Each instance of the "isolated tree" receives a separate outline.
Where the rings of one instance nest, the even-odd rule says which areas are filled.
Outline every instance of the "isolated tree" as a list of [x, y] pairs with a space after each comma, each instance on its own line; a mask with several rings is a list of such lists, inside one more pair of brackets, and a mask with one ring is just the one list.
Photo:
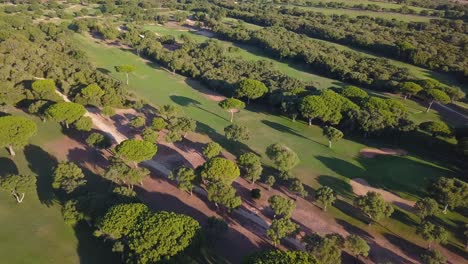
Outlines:
[[243, 262], [245, 264], [287, 264], [291, 263], [298, 264], [317, 264], [317, 260], [312, 256], [306, 252], [300, 251], [291, 251], [285, 250], [287, 251], [277, 250], [268, 250], [266, 251], [262, 251], [255, 253], [252, 255], [247, 257]]
[[286, 146], [278, 143], [268, 146], [266, 150], [266, 154], [270, 160], [272, 160], [278, 170], [282, 172], [288, 172], [297, 165], [300, 161], [296, 153]]
[[328, 140], [329, 144], [329, 148], [333, 147], [332, 146], [332, 142], [335, 142], [343, 138], [343, 132], [335, 128], [330, 126], [326, 126], [325, 128], [324, 126], [323, 132], [324, 136], [326, 136]]
[[[381, 194], [371, 191], [365, 195], [356, 197], [354, 203], [356, 207], [357, 207], [373, 221], [378, 221], [385, 217], [389, 217], [393, 213], [394, 209], [392, 205], [386, 202], [383, 198]], [[370, 221], [369, 225], [372, 223]]]
[[299, 196], [303, 197], [303, 198], [307, 196], [308, 194], [308, 193], [305, 189], [302, 183], [299, 179], [293, 179], [289, 186], [289, 191], [293, 192], [294, 193]]
[[71, 162], [60, 162], [54, 170], [53, 177], [52, 187], [55, 189], [60, 189], [64, 191], [68, 194], [72, 193], [75, 190], [79, 187], [85, 185], [87, 181], [86, 180], [84, 175], [81, 169], [75, 164]]
[[326, 105], [324, 101], [320, 96], [312, 95], [311, 96], [307, 96], [303, 98], [299, 106], [299, 109], [301, 113], [301, 115], [308, 119], [308, 123], [310, 127], [312, 124], [312, 120], [319, 117], [323, 116], [326, 110]]
[[439, 202], [444, 208], [443, 212], [446, 213], [448, 208], [453, 209], [457, 207], [463, 207], [467, 206], [468, 202], [468, 184], [465, 182], [455, 178], [448, 178], [442, 177], [437, 179], [430, 189], [435, 200]]
[[147, 177], [150, 173], [150, 171], [146, 168], [128, 168], [128, 169], [125, 174], [121, 175], [123, 182], [129, 185], [130, 189], [133, 190], [134, 185], [139, 184], [143, 187], [143, 179]]
[[323, 210], [326, 211], [328, 206], [332, 205], [335, 201], [336, 199], [336, 195], [334, 191], [334, 190], [327, 186], [322, 186], [317, 190], [315, 194], [315, 198], [323, 204]]
[[190, 118], [186, 117], [180, 117], [171, 120], [169, 125], [168, 128], [171, 132], [174, 132], [186, 137], [188, 132], [194, 132], [196, 128], [196, 121]]
[[268, 189], [269, 191], [274, 184], [275, 184], [276, 180], [274, 176], [270, 175], [266, 178], [265, 183], [268, 187]]
[[113, 107], [111, 106], [104, 106], [102, 109], [101, 114], [105, 116], [111, 117], [115, 115], [116, 113]]
[[[169, 121], [173, 119], [177, 118], [181, 116], [183, 112], [178, 106], [172, 105], [164, 105], [158, 109], [158, 113], [165, 121]], [[156, 121], [157, 122], [161, 122], [160, 121]], [[158, 129], [156, 128], [155, 128], [156, 130]], [[153, 120], [154, 123], [155, 121]]]
[[146, 122], [145, 118], [144, 118], [140, 116], [135, 116], [137, 117], [132, 118], [129, 123], [130, 125], [131, 126], [136, 129], [143, 128], [141, 127], [145, 126]]
[[298, 229], [298, 225], [294, 223], [288, 218], [283, 218], [279, 219], [274, 219], [271, 224], [267, 231], [267, 235], [272, 241], [274, 245], [275, 246], [280, 243], [280, 240], [285, 237], [293, 233]]
[[230, 121], [232, 124], [233, 120], [234, 114], [244, 108], [245, 108], [245, 103], [237, 99], [233, 98], [227, 98], [219, 103], [219, 106], [223, 109], [227, 111], [232, 114], [231, 115]]
[[423, 220], [427, 217], [436, 215], [440, 210], [439, 209], [439, 205], [434, 199], [427, 197], [417, 201], [414, 206], [417, 215]]
[[275, 219], [277, 215], [288, 218], [290, 217], [296, 205], [295, 205], [294, 201], [291, 200], [286, 198], [279, 195], [273, 195], [268, 199], [269, 205], [272, 209], [274, 213], [274, 217]]
[[365, 99], [365, 98], [369, 97], [368, 93], [362, 89], [355, 86], [347, 86], [341, 91], [341, 95], [347, 98], [356, 103], [358, 103]]
[[93, 126], [93, 122], [91, 118], [92, 117], [85, 116], [83, 116], [73, 123], [73, 127], [78, 130], [81, 131], [91, 131], [91, 130]]
[[424, 96], [428, 102], [429, 103], [428, 107], [426, 111], [427, 113], [431, 109], [432, 105], [434, 102], [438, 102], [442, 104], [446, 104], [450, 102], [450, 98], [446, 93], [441, 90], [437, 89], [427, 89], [429, 90], [425, 91]]
[[242, 199], [238, 196], [236, 196], [236, 192], [233, 187], [222, 182], [217, 182], [208, 185], [207, 190], [208, 196], [208, 200], [214, 202], [217, 208], [219, 206], [218, 204], [224, 205], [227, 208], [229, 212], [238, 207], [242, 204]]
[[209, 142], [203, 149], [203, 154], [205, 158], [210, 159], [215, 157], [219, 155], [222, 149], [222, 148], [218, 143], [214, 142]]
[[248, 180], [252, 182], [253, 185], [256, 181], [260, 179], [263, 169], [262, 165], [261, 164], [260, 157], [253, 153], [243, 153], [239, 158], [239, 164], [244, 171], [244, 177]]
[[204, 164], [202, 169], [201, 174], [202, 179], [211, 182], [222, 182], [226, 184], [231, 184], [236, 178], [240, 176], [240, 171], [238, 167], [235, 162], [220, 157], [216, 157], [211, 159]]
[[445, 137], [451, 137], [453, 134], [452, 130], [446, 123], [439, 121], [428, 121], [420, 124], [419, 127], [422, 130], [430, 134], [434, 137], [440, 136]]
[[111, 142], [109, 138], [101, 133], [93, 132], [87, 137], [86, 141], [87, 145], [94, 148], [103, 149], [109, 148], [111, 146]]
[[146, 127], [143, 131], [141, 135], [142, 135], [143, 140], [153, 143], [156, 143], [158, 139], [159, 134], [158, 133], [158, 132], [149, 127]]
[[56, 88], [54, 80], [49, 79], [45, 79], [43, 80], [37, 80], [32, 83], [32, 92], [35, 99], [50, 100], [54, 101], [57, 97]]
[[359, 256], [362, 256], [367, 257], [369, 253], [370, 249], [370, 248], [368, 244], [364, 239], [357, 235], [353, 234], [352, 234], [345, 238], [345, 248], [359, 260]]
[[0, 178], [0, 189], [11, 192], [12, 195], [14, 196], [18, 203], [22, 203], [27, 192], [31, 192], [36, 190], [36, 177], [31, 175], [8, 175]]
[[190, 195], [192, 195], [192, 191], [194, 187], [193, 182], [194, 181], [196, 177], [195, 172], [192, 168], [181, 167], [177, 172], [177, 176], [178, 188], [184, 191], [186, 191], [190, 193]]
[[318, 263], [323, 264], [332, 264], [341, 263], [341, 250], [344, 245], [344, 240], [342, 236], [334, 233], [325, 235], [326, 236], [322, 237], [316, 233], [313, 233], [304, 237], [303, 240], [306, 246], [306, 250], [317, 259]]
[[11, 156], [15, 156], [14, 148], [21, 147], [27, 145], [30, 138], [35, 134], [37, 130], [37, 126], [33, 121], [27, 118], [20, 116], [4, 116], [0, 118], [0, 147], [7, 147]]
[[268, 92], [268, 88], [265, 85], [265, 84], [259, 81], [251, 79], [244, 79], [239, 82], [239, 83], [237, 88], [235, 92], [238, 97], [246, 97], [247, 99], [247, 103], [249, 104], [251, 99], [255, 99], [259, 98]]
[[125, 160], [130, 161], [135, 163], [135, 164], [146, 160], [150, 160], [156, 154], [157, 150], [157, 146], [153, 143], [142, 140], [129, 139], [122, 142], [116, 146], [115, 150], [116, 154]]
[[101, 104], [100, 98], [105, 94], [104, 90], [100, 88], [97, 84], [91, 84], [81, 90], [80, 92], [81, 96], [86, 104], [95, 105], [97, 106]]
[[439, 251], [431, 249], [428, 249], [421, 253], [420, 257], [423, 264], [446, 264], [446, 260], [445, 256], [440, 253]]
[[160, 131], [166, 128], [168, 124], [167, 123], [163, 118], [157, 117], [152, 120], [151, 126], [154, 130], [159, 131]]
[[297, 101], [296, 100], [294, 100], [289, 101], [283, 101], [281, 104], [281, 111], [292, 119], [293, 122], [295, 122], [297, 117], [299, 114], [299, 106]]
[[131, 73], [135, 71], [136, 69], [136, 67], [132, 65], [122, 65], [118, 66], [115, 66], [115, 68], [116, 72], [121, 73], [125, 73], [126, 75], [126, 83], [128, 86], [129, 82], [129, 73]]
[[406, 100], [407, 98], [415, 95], [424, 89], [418, 84], [413, 82], [403, 82], [398, 89], [399, 92], [404, 95], [404, 99]]
[[418, 234], [422, 236], [424, 240], [429, 241], [428, 248], [431, 248], [432, 244], [434, 241], [441, 244], [445, 244], [447, 242], [448, 236], [448, 232], [442, 226], [433, 224], [432, 223], [428, 221], [424, 221], [417, 227], [416, 232]]
[[232, 124], [224, 128], [225, 135], [227, 139], [237, 141], [245, 140], [249, 140], [250, 138], [250, 132], [246, 126], [236, 124]]
[[51, 105], [45, 112], [46, 117], [51, 119], [57, 122], [63, 123], [68, 130], [70, 124], [76, 121], [86, 113], [85, 108], [81, 105], [76, 103], [68, 102], [62, 102]]

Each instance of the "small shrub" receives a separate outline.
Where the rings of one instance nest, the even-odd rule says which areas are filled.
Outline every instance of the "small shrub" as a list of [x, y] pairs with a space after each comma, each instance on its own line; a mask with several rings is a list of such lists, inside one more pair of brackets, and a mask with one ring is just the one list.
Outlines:
[[257, 199], [261, 198], [261, 190], [257, 188], [253, 189], [251, 191], [251, 196], [253, 199]]

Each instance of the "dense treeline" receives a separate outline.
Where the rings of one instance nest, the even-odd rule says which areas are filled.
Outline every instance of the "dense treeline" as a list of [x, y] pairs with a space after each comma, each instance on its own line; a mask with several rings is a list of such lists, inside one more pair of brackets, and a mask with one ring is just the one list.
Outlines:
[[432, 20], [428, 23], [420, 22], [414, 22], [408, 23], [404, 22], [364, 16], [353, 18], [344, 15], [338, 16], [328, 16], [321, 13], [293, 8], [277, 9], [273, 7], [258, 8], [252, 5], [234, 5], [222, 2], [215, 2], [216, 6], [209, 6], [200, 10], [219, 12], [218, 7], [230, 17], [241, 19], [247, 22], [263, 26], [280, 26], [295, 32], [305, 34], [311, 37], [318, 38], [364, 49], [412, 63], [416, 65], [440, 71], [457, 73], [466, 77], [468, 73], [468, 51], [465, 47], [468, 40], [466, 24], [459, 20], [454, 21], [446, 20]]

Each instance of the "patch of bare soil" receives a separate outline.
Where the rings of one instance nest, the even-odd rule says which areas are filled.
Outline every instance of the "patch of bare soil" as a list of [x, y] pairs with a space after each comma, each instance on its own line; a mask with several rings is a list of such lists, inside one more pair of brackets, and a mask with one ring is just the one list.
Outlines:
[[360, 150], [360, 155], [366, 158], [372, 158], [378, 155], [385, 155], [402, 156], [407, 154], [407, 151], [406, 151], [402, 149], [396, 149], [384, 148], [380, 149], [372, 148], [364, 148]]
[[394, 193], [377, 188], [373, 187], [368, 184], [366, 180], [360, 178], [356, 178], [349, 181], [353, 191], [357, 195], [364, 195], [372, 191], [381, 194], [384, 200], [402, 208], [403, 209], [411, 211], [415, 203], [414, 201], [407, 200], [402, 198]]

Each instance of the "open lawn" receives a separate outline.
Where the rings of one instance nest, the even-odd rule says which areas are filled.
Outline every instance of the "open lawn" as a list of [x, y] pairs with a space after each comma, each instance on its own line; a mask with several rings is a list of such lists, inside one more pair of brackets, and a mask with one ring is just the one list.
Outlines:
[[18, 204], [10, 194], [3, 191], [0, 192], [0, 254], [2, 258], [2, 263], [16, 264], [25, 263], [49, 264], [56, 263], [114, 263], [109, 248], [103, 248], [103, 244], [95, 239], [86, 227], [73, 228], [65, 224], [62, 217], [60, 207], [52, 198], [51, 193], [50, 178], [51, 172], [56, 160], [43, 150], [43, 146], [46, 142], [62, 137], [59, 126], [55, 123], [50, 122], [44, 123], [35, 117], [38, 128], [38, 134], [32, 138], [29, 145], [25, 147], [23, 151], [18, 150], [15, 158], [11, 159], [5, 149], [0, 149], [0, 177], [11, 173], [30, 174], [37, 175], [37, 193], [27, 193], [22, 204]]
[[[445, 153], [452, 147], [443, 140], [431, 146], [427, 145], [427, 138], [423, 135], [407, 138], [392, 138], [387, 144], [371, 139], [364, 140], [360, 137], [350, 140], [343, 140], [335, 144], [334, 149], [329, 149], [320, 127], [316, 126], [309, 127], [302, 122], [293, 122], [286, 118], [267, 113], [264, 108], [252, 105], [235, 115], [236, 122], [246, 125], [252, 133], [251, 139], [241, 144], [229, 143], [223, 136], [223, 128], [229, 124], [228, 115], [203, 93], [204, 89], [200, 83], [169, 72], [157, 65], [142, 59], [130, 51], [108, 46], [87, 36], [76, 34], [75, 38], [78, 44], [95, 64], [104, 71], [109, 71], [112, 76], [123, 80], [125, 77], [115, 72], [114, 68], [115, 64], [131, 64], [137, 66], [137, 71], [131, 75], [128, 89], [136, 95], [154, 105], [173, 104], [179, 105], [188, 116], [197, 120], [197, 131], [206, 134], [234, 154], [250, 150], [262, 155], [266, 164], [272, 164], [265, 158], [264, 151], [268, 145], [277, 142], [284, 143], [297, 152], [302, 161], [293, 173], [310, 186], [328, 185], [334, 188], [346, 201], [354, 196], [347, 179], [360, 177], [366, 179], [370, 184], [398, 194], [407, 199], [413, 200], [428, 195], [424, 188], [437, 177], [455, 175], [457, 169], [449, 163], [453, 161]], [[409, 238], [407, 234], [413, 234], [416, 224], [414, 214], [402, 211], [385, 222], [383, 226], [376, 227], [381, 233], [388, 232], [387, 228], [416, 243], [422, 242], [418, 237]], [[410, 153], [406, 156], [382, 156], [371, 159], [360, 157], [359, 150], [368, 147], [391, 147], [404, 148]], [[330, 210], [337, 219], [365, 228], [367, 224], [348, 211], [348, 206], [343, 205]], [[463, 216], [453, 213], [443, 217], [446, 223], [458, 223], [460, 219], [466, 220]], [[458, 248], [463, 248], [462, 241], [451, 238], [451, 243]], [[432, 152], [431, 149], [440, 149]]]
[[[365, 0], [309, 0], [313, 3], [322, 2], [326, 3], [331, 2], [342, 2], [347, 4], [348, 5], [355, 5], [360, 4], [371, 5], [369, 4], [377, 5], [384, 8], [393, 8], [395, 9], [400, 8], [405, 5], [401, 4], [393, 3], [379, 1]], [[420, 7], [410, 6], [408, 7], [417, 11], [424, 10], [424, 9], [431, 10], [429, 9]]]

